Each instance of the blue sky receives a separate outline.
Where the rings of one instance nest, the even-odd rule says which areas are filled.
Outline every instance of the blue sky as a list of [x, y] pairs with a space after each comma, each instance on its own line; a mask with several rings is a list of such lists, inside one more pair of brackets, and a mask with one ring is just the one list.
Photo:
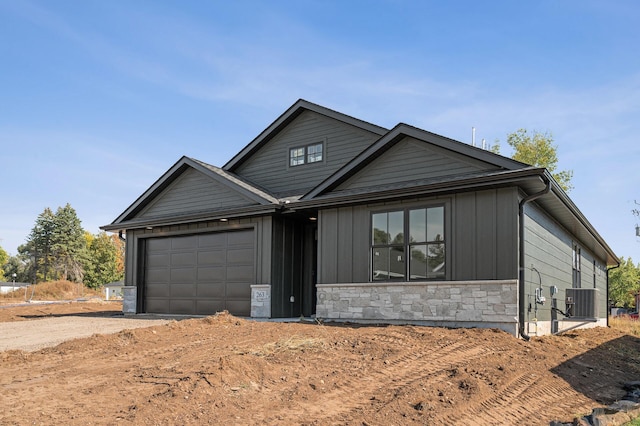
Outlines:
[[438, 1], [369, 0], [225, 1], [68, 1], [0, 0], [0, 174], [4, 207], [0, 211], [0, 245], [12, 255], [25, 241], [39, 213], [71, 203], [86, 230], [97, 234], [99, 226], [110, 223], [184, 154], [220, 167], [300, 97], [388, 128], [403, 122], [468, 143], [474, 126], [477, 140], [502, 141], [502, 154], [511, 155], [505, 136], [519, 128], [551, 132], [558, 146], [559, 168], [574, 170], [572, 199], [618, 255], [640, 260], [640, 239], [635, 237], [634, 199], [640, 200], [640, 53], [640, 3], [634, 0]]

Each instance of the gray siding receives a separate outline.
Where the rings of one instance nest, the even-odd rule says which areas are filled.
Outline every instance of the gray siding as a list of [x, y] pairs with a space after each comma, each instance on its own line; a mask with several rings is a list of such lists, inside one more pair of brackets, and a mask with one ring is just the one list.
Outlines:
[[517, 243], [517, 226], [518, 204], [517, 192], [515, 188], [501, 189], [457, 194], [454, 198], [453, 214], [452, 265], [452, 280], [503, 279], [516, 279], [518, 270]]
[[[314, 187], [337, 170], [380, 137], [377, 135], [332, 119], [311, 111], [304, 111], [282, 131], [237, 168], [234, 172], [250, 181], [258, 183], [262, 187], [278, 196], [301, 195]], [[321, 142], [325, 143], [322, 162], [289, 167], [289, 149]]]
[[139, 217], [152, 217], [186, 213], [228, 207], [237, 207], [257, 204], [200, 172], [190, 168], [185, 171], [136, 216]]
[[495, 170], [497, 167], [469, 157], [461, 155], [413, 138], [404, 138], [375, 160], [338, 187], [337, 190], [355, 189], [388, 184], [462, 174], [486, 170]]
[[[572, 261], [573, 243], [577, 242], [581, 250], [581, 278], [580, 283], [582, 288], [594, 288], [598, 288], [598, 311], [599, 317], [606, 317], [607, 310], [606, 273], [603, 260], [597, 258], [566, 230], [548, 216], [538, 207], [534, 204], [527, 204], [525, 212], [525, 292], [527, 296], [527, 302], [532, 301], [535, 288], [539, 286], [542, 280], [543, 295], [550, 301], [550, 286], [557, 286], [559, 293], [555, 296], [558, 300], [558, 308], [564, 311], [565, 289], [573, 287], [573, 265]], [[538, 305], [537, 319], [543, 321], [550, 321], [551, 313], [548, 305]], [[540, 274], [540, 279], [536, 272], [531, 269], [532, 265]], [[534, 313], [530, 313], [531, 320]]]
[[209, 222], [159, 227], [149, 230], [128, 230], [126, 236], [125, 286], [138, 286], [138, 296], [139, 302], [142, 295], [142, 289], [144, 282], [144, 242], [147, 238], [175, 236], [206, 232], [227, 231], [235, 229], [255, 228], [255, 284], [271, 284], [271, 274], [272, 260], [271, 256], [272, 234], [272, 217], [263, 217], [229, 220], [229, 222]]
[[321, 210], [319, 216], [319, 269], [318, 282], [326, 284], [369, 281], [370, 254], [370, 216], [372, 212], [445, 202], [446, 210], [446, 232], [448, 279], [454, 280], [517, 279], [517, 225], [518, 199], [515, 187], [486, 191], [458, 194], [447, 197], [409, 199], [393, 203], [381, 203]]

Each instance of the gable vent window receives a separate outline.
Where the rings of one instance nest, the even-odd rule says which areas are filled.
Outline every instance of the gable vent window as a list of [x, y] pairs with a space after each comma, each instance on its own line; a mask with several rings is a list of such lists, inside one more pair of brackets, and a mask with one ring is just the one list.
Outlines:
[[289, 153], [289, 166], [296, 166], [305, 164], [310, 163], [314, 163], [323, 161], [323, 143], [318, 143], [300, 147], [290, 148]]

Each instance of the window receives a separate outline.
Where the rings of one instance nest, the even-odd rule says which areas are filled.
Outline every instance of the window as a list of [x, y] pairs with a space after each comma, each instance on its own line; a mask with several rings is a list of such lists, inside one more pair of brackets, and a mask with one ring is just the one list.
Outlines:
[[289, 166], [296, 166], [308, 163], [312, 163], [319, 162], [323, 161], [323, 143], [316, 143], [318, 144], [306, 145], [308, 146], [290, 148], [289, 153]]
[[573, 284], [573, 288], [581, 288], [581, 248], [575, 243], [573, 244], [572, 255]]
[[372, 218], [372, 280], [408, 280], [445, 279], [445, 270], [444, 206], [434, 206], [436, 207], [419, 208], [379, 213], [373, 213]]

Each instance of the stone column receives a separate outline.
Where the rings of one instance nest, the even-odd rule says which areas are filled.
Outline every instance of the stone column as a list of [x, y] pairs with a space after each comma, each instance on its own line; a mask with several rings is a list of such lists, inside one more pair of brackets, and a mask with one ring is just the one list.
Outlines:
[[251, 285], [251, 318], [271, 318], [271, 285], [267, 284], [260, 284], [258, 285]]

